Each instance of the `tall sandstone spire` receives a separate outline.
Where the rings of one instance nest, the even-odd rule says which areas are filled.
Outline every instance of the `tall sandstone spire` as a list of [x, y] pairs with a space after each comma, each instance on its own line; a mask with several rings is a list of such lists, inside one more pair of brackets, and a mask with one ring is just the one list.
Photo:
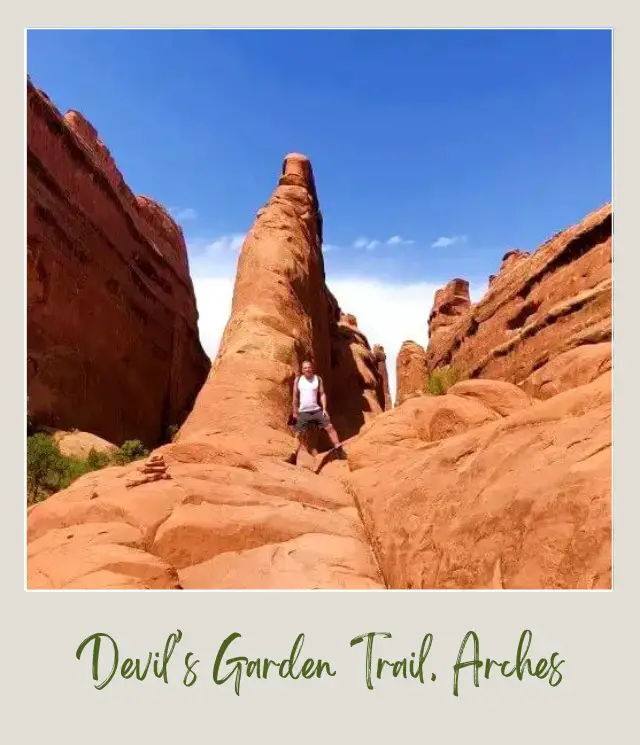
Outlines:
[[384, 409], [384, 396], [375, 357], [365, 337], [345, 321], [336, 300], [326, 287], [322, 249], [322, 222], [311, 164], [304, 155], [290, 154], [285, 159], [278, 185], [267, 205], [258, 211], [256, 220], [241, 249], [230, 317], [211, 373], [178, 437], [179, 442], [217, 442], [222, 446], [253, 455], [282, 456], [291, 448], [291, 437], [285, 423], [291, 407], [292, 384], [302, 362], [311, 357], [327, 388], [331, 415], [342, 439], [355, 435], [366, 420]]

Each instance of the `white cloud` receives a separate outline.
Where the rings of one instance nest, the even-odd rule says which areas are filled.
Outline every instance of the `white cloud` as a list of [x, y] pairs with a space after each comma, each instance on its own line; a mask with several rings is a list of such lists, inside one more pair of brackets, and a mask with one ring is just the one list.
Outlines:
[[246, 236], [245, 234], [233, 234], [222, 236], [204, 245], [204, 252], [210, 256], [217, 256], [224, 252], [237, 254], [242, 246]]
[[454, 236], [442, 236], [437, 239], [431, 246], [433, 248], [446, 248], [456, 244], [465, 243], [467, 240], [467, 236], [461, 235], [456, 235]]
[[411, 245], [416, 242], [412, 240], [404, 240], [401, 236], [395, 235], [387, 239], [387, 245]]
[[180, 222], [182, 221], [195, 220], [197, 216], [196, 211], [192, 208], [180, 208], [182, 209], [171, 208], [169, 211], [176, 221]]
[[230, 314], [239, 251], [246, 237], [246, 234], [236, 233], [217, 237], [212, 240], [196, 240], [189, 243], [188, 248], [190, 268], [199, 315], [199, 329], [201, 341], [205, 351], [213, 360], [216, 356], [223, 333]]
[[225, 327], [230, 316], [235, 275], [227, 276], [194, 276], [193, 281], [199, 315], [199, 330], [201, 342], [206, 353], [213, 361], [216, 357]]
[[364, 237], [359, 237], [353, 244], [354, 248], [360, 249], [371, 250], [376, 248], [381, 245], [381, 241], [375, 239], [371, 239]]
[[189, 260], [192, 277], [202, 277], [235, 275], [235, 268], [239, 252], [246, 237], [246, 234], [232, 234], [220, 236], [212, 240], [188, 240], [188, 250]]
[[[383, 241], [376, 239], [372, 239], [362, 236], [354, 240], [353, 247], [357, 249], [361, 249], [372, 250], [382, 245]], [[397, 234], [384, 241], [387, 245], [411, 245], [416, 242], [412, 240], [406, 240]]]

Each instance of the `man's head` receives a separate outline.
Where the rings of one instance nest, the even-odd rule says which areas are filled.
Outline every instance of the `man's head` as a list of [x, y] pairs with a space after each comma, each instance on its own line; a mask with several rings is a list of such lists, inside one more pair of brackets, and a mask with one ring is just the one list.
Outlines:
[[301, 366], [301, 371], [304, 376], [308, 378], [313, 376], [314, 372], [314, 368], [313, 363], [309, 360], [304, 360]]

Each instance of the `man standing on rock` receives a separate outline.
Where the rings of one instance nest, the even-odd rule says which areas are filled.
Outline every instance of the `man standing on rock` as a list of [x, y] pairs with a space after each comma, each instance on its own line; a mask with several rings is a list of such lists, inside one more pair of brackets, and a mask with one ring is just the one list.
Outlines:
[[293, 426], [298, 442], [295, 450], [286, 461], [295, 465], [302, 442], [301, 435], [313, 424], [320, 427], [326, 431], [335, 450], [341, 446], [337, 433], [330, 420], [327, 410], [327, 399], [322, 378], [314, 373], [313, 363], [306, 359], [301, 366], [302, 375], [296, 377], [293, 387], [293, 400], [292, 404], [294, 425]]

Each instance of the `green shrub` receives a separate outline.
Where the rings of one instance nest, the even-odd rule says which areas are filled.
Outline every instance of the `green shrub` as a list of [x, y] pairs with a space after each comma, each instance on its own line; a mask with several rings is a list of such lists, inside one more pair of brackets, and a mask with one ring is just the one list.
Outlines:
[[63, 455], [51, 435], [41, 432], [27, 437], [27, 498], [28, 504], [41, 501], [55, 492], [66, 488], [78, 478], [92, 471], [98, 470], [110, 464], [111, 460], [108, 454], [91, 450], [86, 460], [71, 457]]
[[56, 491], [65, 489], [71, 485], [77, 479], [89, 472], [98, 469], [90, 467], [88, 461], [67, 456], [61, 455], [63, 462], [63, 466]]
[[172, 425], [167, 428], [167, 442], [173, 442], [175, 438], [175, 437], [179, 430], [179, 426], [177, 425]]
[[73, 458], [62, 454], [52, 436], [41, 432], [27, 437], [27, 503], [31, 504], [41, 501], [54, 493], [70, 486], [75, 480], [88, 473], [114, 464], [123, 465], [147, 456], [148, 452], [139, 440], [127, 441], [114, 454], [98, 452], [92, 448], [86, 459]]
[[125, 441], [113, 457], [114, 462], [119, 465], [125, 465], [139, 459], [144, 458], [148, 455], [148, 451], [144, 447], [140, 440]]
[[105, 452], [99, 452], [92, 448], [89, 453], [86, 461], [89, 471], [99, 470], [111, 464], [111, 457], [109, 453]]
[[34, 502], [39, 501], [60, 488], [60, 482], [65, 472], [65, 461], [56, 444], [48, 434], [38, 433], [27, 438], [27, 486], [28, 502]]
[[424, 392], [430, 395], [443, 395], [447, 393], [448, 389], [456, 383], [463, 379], [463, 375], [454, 365], [438, 368], [427, 375]]

